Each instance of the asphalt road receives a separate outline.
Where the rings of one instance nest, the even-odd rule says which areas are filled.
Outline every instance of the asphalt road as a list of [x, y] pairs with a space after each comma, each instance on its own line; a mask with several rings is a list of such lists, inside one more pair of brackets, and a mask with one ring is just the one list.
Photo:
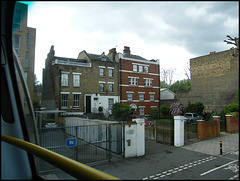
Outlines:
[[238, 173], [239, 175], [239, 154], [238, 150], [229, 153], [222, 156], [215, 156], [198, 152], [166, 145], [155, 143], [150, 141], [146, 141], [146, 152], [145, 156], [132, 158], [114, 160], [109, 163], [105, 163], [94, 166], [93, 167], [107, 173], [124, 180], [156, 180], [163, 179], [170, 180], [168, 179], [178, 180], [195, 179], [199, 180], [206, 179], [211, 179], [226, 180], [231, 179], [235, 180], [239, 178]]

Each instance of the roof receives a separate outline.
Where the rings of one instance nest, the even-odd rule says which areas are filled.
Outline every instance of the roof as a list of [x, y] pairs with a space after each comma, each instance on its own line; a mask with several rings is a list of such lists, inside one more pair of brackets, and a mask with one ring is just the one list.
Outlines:
[[131, 54], [123, 54], [123, 57], [136, 59], [148, 61], [148, 60], [140, 56]]
[[91, 60], [103, 61], [112, 62], [113, 62], [109, 57], [104, 55], [100, 55], [88, 53], [86, 53]]

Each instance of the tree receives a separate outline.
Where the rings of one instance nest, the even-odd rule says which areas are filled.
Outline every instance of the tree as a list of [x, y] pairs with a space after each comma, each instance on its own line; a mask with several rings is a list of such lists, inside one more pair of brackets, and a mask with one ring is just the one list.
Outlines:
[[178, 91], [182, 91], [191, 90], [191, 84], [190, 79], [186, 79], [178, 81], [177, 81], [169, 87], [170, 90], [176, 93]]
[[132, 111], [131, 110], [130, 106], [122, 103], [114, 103], [112, 109], [112, 114], [113, 118], [119, 121], [123, 121], [127, 115], [131, 114]]
[[233, 38], [229, 35], [226, 36], [230, 39], [226, 40], [223, 41], [226, 42], [228, 44], [232, 44], [236, 46], [239, 51], [239, 38], [235, 37], [236, 38]]
[[162, 81], [169, 85], [171, 85], [173, 80], [173, 74], [175, 69], [171, 68], [167, 70], [165, 70], [162, 68], [160, 73], [161, 75], [161, 77]]

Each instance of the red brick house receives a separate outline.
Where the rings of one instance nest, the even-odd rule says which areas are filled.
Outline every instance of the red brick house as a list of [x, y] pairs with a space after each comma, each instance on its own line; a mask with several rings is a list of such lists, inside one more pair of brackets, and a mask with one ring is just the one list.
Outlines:
[[148, 116], [152, 108], [159, 108], [160, 92], [160, 73], [159, 60], [148, 60], [137, 55], [132, 55], [128, 46], [124, 46], [123, 54], [119, 53], [119, 72], [120, 76], [119, 85], [120, 102], [130, 105], [131, 109], [137, 114]]

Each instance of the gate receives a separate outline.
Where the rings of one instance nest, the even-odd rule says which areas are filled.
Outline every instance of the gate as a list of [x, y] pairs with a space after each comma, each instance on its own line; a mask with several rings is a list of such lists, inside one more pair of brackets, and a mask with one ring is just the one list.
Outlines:
[[172, 119], [171, 118], [171, 122], [156, 122], [156, 142], [159, 143], [167, 144], [172, 145], [174, 144], [174, 120]]
[[[114, 124], [99, 124], [95, 125], [75, 126], [68, 126], [52, 128], [40, 128], [40, 146], [70, 158], [78, 161], [82, 163], [91, 163], [106, 160], [110, 161], [112, 158], [123, 155], [123, 125], [119, 123]], [[38, 163], [37, 165], [39, 171], [47, 171], [52, 170], [56, 168], [50, 164], [42, 160], [38, 159]]]
[[184, 123], [184, 142], [185, 144], [195, 139], [197, 139], [197, 123], [189, 123], [191, 124], [187, 123]]

